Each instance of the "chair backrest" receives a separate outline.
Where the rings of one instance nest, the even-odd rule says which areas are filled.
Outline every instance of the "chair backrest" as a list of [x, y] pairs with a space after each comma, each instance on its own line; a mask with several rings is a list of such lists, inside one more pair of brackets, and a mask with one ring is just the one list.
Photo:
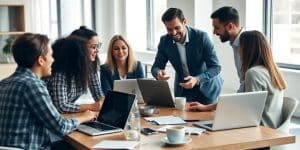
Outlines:
[[277, 129], [288, 133], [289, 131], [289, 126], [291, 118], [297, 107], [298, 103], [298, 99], [289, 97], [284, 97], [283, 101], [282, 114], [282, 122], [281, 124]]

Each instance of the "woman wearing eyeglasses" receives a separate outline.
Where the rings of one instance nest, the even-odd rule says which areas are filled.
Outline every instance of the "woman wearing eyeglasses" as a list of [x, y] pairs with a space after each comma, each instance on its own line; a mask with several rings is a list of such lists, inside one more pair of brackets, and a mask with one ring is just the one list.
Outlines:
[[120, 80], [131, 79], [144, 78], [144, 72], [142, 67], [141, 62], [135, 60], [132, 49], [129, 43], [123, 36], [119, 35], [114, 35], [110, 41], [107, 52], [107, 56], [105, 64], [101, 65], [101, 83], [103, 88], [102, 89], [106, 95], [107, 91], [113, 89], [113, 84], [114, 80]]
[[[101, 46], [98, 39], [97, 33], [82, 26], [80, 28], [73, 31], [69, 37], [60, 39], [55, 42], [52, 46], [53, 50], [53, 56], [55, 60], [54, 64], [52, 66], [52, 76], [46, 79], [47, 86], [50, 94], [53, 100], [54, 104], [60, 112], [64, 113], [69, 112], [81, 112], [87, 110], [99, 111], [101, 107], [104, 96], [101, 86], [100, 78], [98, 74], [100, 67], [100, 62], [98, 58], [97, 54]], [[87, 89], [90, 89], [93, 98], [95, 102], [91, 104], [76, 104], [75, 101], [82, 95], [87, 92]]]

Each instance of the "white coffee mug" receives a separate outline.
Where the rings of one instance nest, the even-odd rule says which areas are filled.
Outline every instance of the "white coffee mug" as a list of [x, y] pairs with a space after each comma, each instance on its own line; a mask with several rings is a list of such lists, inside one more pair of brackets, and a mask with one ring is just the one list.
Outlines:
[[183, 141], [183, 140], [185, 136], [185, 132], [186, 128], [183, 126], [172, 126], [170, 127], [169, 127], [166, 129], [167, 135], [168, 140], [172, 143], [177, 143]]
[[175, 97], [175, 107], [180, 110], [184, 110], [185, 108], [186, 102], [186, 98], [184, 97]]

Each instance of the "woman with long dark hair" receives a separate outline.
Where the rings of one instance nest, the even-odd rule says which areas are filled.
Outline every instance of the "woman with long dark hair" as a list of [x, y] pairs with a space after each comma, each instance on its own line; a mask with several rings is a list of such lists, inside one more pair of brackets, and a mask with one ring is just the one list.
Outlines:
[[[55, 105], [60, 112], [81, 112], [87, 110], [99, 111], [101, 107], [104, 96], [103, 92], [102, 92], [99, 74], [98, 74], [100, 66], [99, 60], [97, 54], [99, 50], [100, 46], [97, 35], [94, 31], [90, 30], [83, 26], [78, 29], [72, 32], [71, 36], [57, 40], [52, 46], [53, 50], [53, 56], [56, 61], [52, 66], [53, 72], [52, 76], [46, 80], [49, 91]], [[93, 99], [97, 102], [90, 104], [76, 104], [75, 101], [82, 95], [87, 92], [88, 89], [90, 89]]]

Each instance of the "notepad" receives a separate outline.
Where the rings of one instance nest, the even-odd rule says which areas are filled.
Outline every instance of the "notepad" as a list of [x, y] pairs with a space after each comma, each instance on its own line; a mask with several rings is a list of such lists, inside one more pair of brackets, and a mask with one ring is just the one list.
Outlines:
[[174, 116], [161, 116], [157, 117], [144, 117], [145, 120], [148, 121], [154, 122], [159, 125], [166, 125], [171, 124], [169, 125], [180, 124], [184, 124], [186, 123], [182, 118]]
[[104, 140], [102, 141], [94, 146], [93, 145], [93, 149], [134, 149], [139, 143], [140, 142], [134, 141], [129, 141], [113, 140]]
[[[184, 126], [186, 129], [186, 133], [189, 134], [198, 135], [205, 131], [205, 129], [194, 127]], [[172, 126], [173, 125], [166, 125], [156, 130], [159, 132], [166, 132], [166, 129]]]

